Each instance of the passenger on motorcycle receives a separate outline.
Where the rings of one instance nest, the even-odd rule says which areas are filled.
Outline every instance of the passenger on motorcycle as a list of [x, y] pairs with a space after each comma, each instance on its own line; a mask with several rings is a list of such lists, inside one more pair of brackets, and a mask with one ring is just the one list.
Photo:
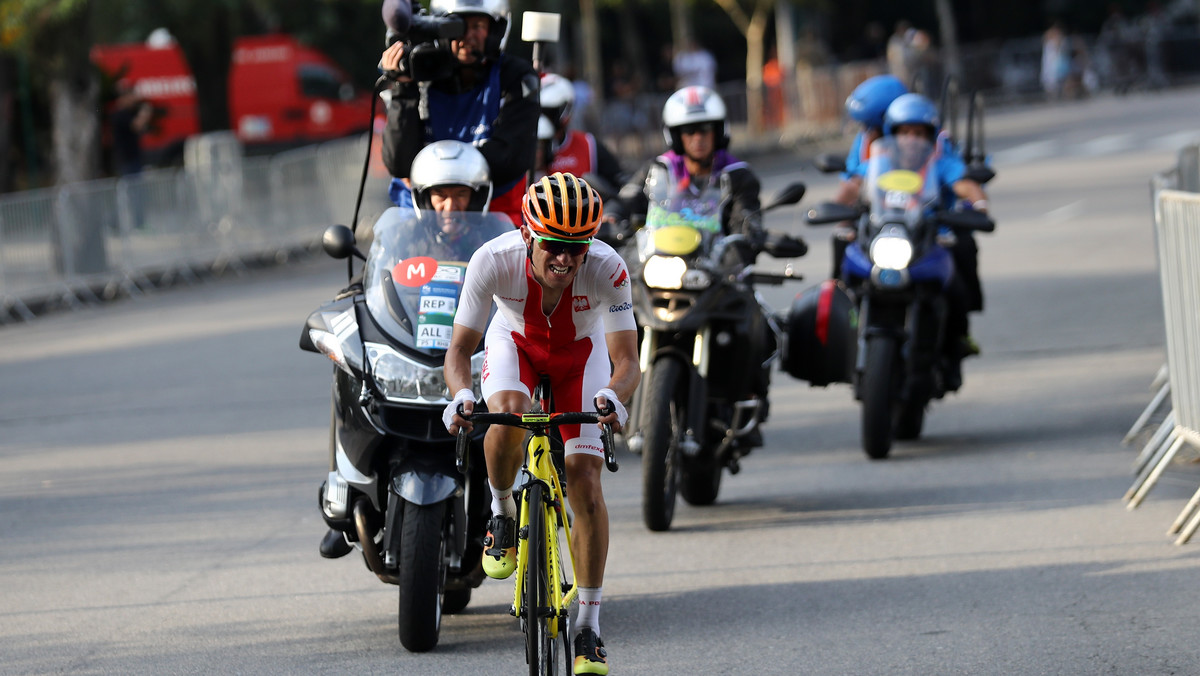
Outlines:
[[[739, 160], [727, 150], [729, 137], [725, 105], [719, 95], [704, 86], [689, 86], [674, 92], [665, 103], [662, 114], [664, 138], [670, 149], [648, 163], [621, 189], [611, 218], [615, 221], [635, 215], [645, 215], [648, 222], [655, 217], [655, 213], [690, 214], [689, 219], [697, 229], [745, 235], [751, 245], [730, 249], [746, 263], [754, 262], [766, 237], [760, 214], [760, 182], [748, 164]], [[768, 416], [769, 367], [756, 377], [755, 393], [765, 404], [759, 408], [760, 423]], [[747, 440], [751, 446], [761, 446], [761, 432], [756, 428]], [[651, 204], [650, 194], [669, 195], [662, 203]], [[766, 355], [771, 351], [771, 346], [759, 346]]]
[[[959, 201], [964, 207], [983, 212], [987, 211], [986, 194], [981, 184], [966, 176], [966, 167], [961, 157], [940, 131], [940, 119], [936, 106], [927, 98], [918, 94], [906, 94], [897, 98], [887, 109], [884, 122], [884, 133], [895, 137], [902, 154], [908, 148], [926, 147], [930, 143], [935, 144], [937, 172], [941, 185], [943, 208], [949, 208]], [[978, 346], [970, 335], [968, 312], [982, 309], [982, 291], [978, 275], [977, 246], [969, 231], [939, 235], [939, 243], [951, 250], [955, 264], [955, 277], [947, 291], [948, 311], [944, 344], [949, 367], [946, 377], [948, 391], [961, 386], [961, 359], [979, 352]]]
[[[597, 192], [575, 175], [555, 173], [530, 185], [523, 202], [524, 227], [487, 242], [470, 260], [446, 358], [445, 375], [450, 390], [457, 393], [442, 417], [450, 433], [473, 426], [456, 412], [460, 403], [468, 414], [475, 407], [469, 358], [486, 334], [486, 356], [481, 389], [489, 411], [523, 414], [531, 408], [531, 394], [541, 374], [549, 375], [557, 406], [561, 411], [581, 411], [611, 403], [616, 410], [601, 419], [618, 431], [628, 418], [622, 402], [630, 399], [640, 378], [630, 285], [624, 261], [610, 246], [594, 239], [604, 210]], [[607, 512], [602, 491], [603, 449], [598, 426], [562, 426], [570, 504], [575, 516], [571, 534], [580, 604], [575, 641], [575, 674], [608, 674], [599, 625], [599, 611], [609, 537]], [[511, 489], [522, 463], [524, 431], [518, 428], [492, 425], [485, 435], [484, 446], [493, 501], [483, 560], [484, 571], [493, 578], [507, 578], [516, 568], [515, 506]], [[489, 327], [488, 316], [493, 303], [499, 309]]]
[[[427, 256], [440, 261], [466, 261], [499, 229], [481, 226], [485, 221], [478, 214], [487, 214], [492, 192], [487, 162], [479, 151], [469, 144], [448, 140], [432, 143], [421, 150], [412, 163], [412, 187], [414, 203], [411, 208], [392, 207], [383, 214], [375, 225], [368, 261], [383, 269], [390, 269], [399, 260], [379, 260], [388, 256], [385, 252], [402, 252], [408, 256]], [[326, 558], [339, 558], [353, 550], [341, 531], [330, 529], [320, 542], [319, 553]], [[495, 220], [504, 217], [491, 215], [486, 219]], [[474, 212], [469, 219], [464, 216], [467, 212]]]
[[[884, 117], [889, 105], [898, 97], [907, 93], [907, 89], [901, 80], [891, 75], [879, 75], [866, 79], [855, 88], [845, 102], [845, 109], [848, 116], [862, 125], [862, 129], [856, 134], [846, 158], [841, 183], [833, 201], [851, 206], [858, 202], [870, 153], [871, 144], [883, 135]], [[856, 230], [853, 223], [845, 222], [838, 225], [832, 233], [832, 278], [839, 278], [845, 249], [856, 238]]]
[[[526, 174], [533, 164], [538, 116], [537, 75], [528, 61], [504, 52], [511, 19], [508, 0], [432, 0], [429, 7], [433, 15], [455, 15], [463, 17], [467, 28], [462, 38], [449, 41], [456, 59], [452, 75], [423, 84], [398, 73], [404, 56], [404, 42], [397, 42], [384, 51], [380, 66], [395, 77], [383, 138], [382, 159], [393, 177], [388, 194], [399, 207], [411, 204], [412, 196], [405, 180], [411, 178], [411, 164], [418, 151], [429, 142], [450, 139], [475, 144], [487, 160], [495, 188], [492, 210], [510, 215], [514, 223], [520, 223], [520, 201], [523, 196]], [[384, 0], [385, 16], [391, 4], [410, 0]]]
[[[586, 180], [603, 195], [613, 193], [623, 185], [628, 176], [614, 154], [596, 136], [584, 131], [570, 128], [575, 98], [574, 86], [567, 78], [554, 74], [545, 74], [541, 80], [540, 102], [542, 115], [550, 124], [549, 134], [544, 137], [539, 126], [539, 160], [534, 178], [557, 172], [573, 174]], [[598, 184], [592, 177], [598, 177], [602, 184]]]

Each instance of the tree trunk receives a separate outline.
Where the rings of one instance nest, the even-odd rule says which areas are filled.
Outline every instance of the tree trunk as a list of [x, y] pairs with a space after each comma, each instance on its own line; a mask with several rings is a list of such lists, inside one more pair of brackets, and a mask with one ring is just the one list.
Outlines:
[[764, 39], [769, 17], [772, 9], [769, 3], [759, 0], [745, 33], [747, 44], [746, 69], [748, 127], [752, 133], [759, 133], [764, 129], [763, 110], [764, 92], [763, 85]]
[[584, 58], [583, 74], [592, 89], [594, 110], [599, 114], [604, 108], [604, 75], [601, 63], [599, 27], [595, 4], [595, 0], [580, 0], [580, 12]]
[[[201, 132], [224, 130], [230, 128], [228, 108], [228, 82], [232, 56], [235, 20], [230, 10], [219, 6], [213, 7], [203, 20], [204, 26], [171, 25], [170, 29], [184, 53], [195, 79], [197, 100], [199, 107], [199, 121]], [[187, 14], [180, 16], [177, 20], [187, 20]]]
[[955, 17], [949, 0], [935, 0], [944, 57], [943, 61], [946, 74], [953, 77], [957, 80], [961, 78], [962, 73], [959, 53]]
[[52, 134], [53, 159], [56, 184], [95, 179], [100, 176], [100, 132], [98, 110], [99, 86], [89, 61], [90, 36], [88, 11], [80, 11], [64, 21], [60, 35], [71, 35], [71, 40], [56, 40], [54, 47], [57, 57], [50, 60], [49, 99]]
[[13, 159], [14, 155], [11, 148], [16, 107], [14, 93], [16, 89], [15, 64], [13, 59], [5, 54], [0, 54], [0, 193], [11, 191], [12, 177], [14, 172]]

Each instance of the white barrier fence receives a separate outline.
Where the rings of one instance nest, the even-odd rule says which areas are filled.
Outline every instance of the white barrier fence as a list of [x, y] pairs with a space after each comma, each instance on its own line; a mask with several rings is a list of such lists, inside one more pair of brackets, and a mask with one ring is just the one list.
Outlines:
[[[1136, 479], [1125, 495], [1129, 509], [1137, 508], [1185, 444], [1200, 450], [1200, 294], [1200, 226], [1200, 148], [1191, 146], [1181, 151], [1177, 167], [1154, 178], [1151, 183], [1154, 200], [1154, 218], [1163, 302], [1167, 349], [1167, 364], [1155, 379], [1156, 395], [1125, 438], [1129, 442], [1160, 407], [1170, 398], [1171, 408], [1135, 462]], [[1200, 490], [1196, 491], [1167, 533], [1178, 534], [1176, 544], [1185, 544], [1200, 526]]]
[[[185, 168], [148, 171], [120, 179], [107, 179], [0, 196], [0, 322], [34, 317], [35, 309], [48, 304], [76, 306], [119, 294], [133, 295], [208, 271], [242, 267], [248, 261], [284, 258], [291, 252], [316, 246], [326, 226], [351, 219], [366, 151], [366, 136], [326, 143], [268, 157], [243, 158], [235, 140], [216, 134], [189, 146]], [[387, 205], [387, 174], [376, 169], [369, 176], [359, 223], [372, 223]]]

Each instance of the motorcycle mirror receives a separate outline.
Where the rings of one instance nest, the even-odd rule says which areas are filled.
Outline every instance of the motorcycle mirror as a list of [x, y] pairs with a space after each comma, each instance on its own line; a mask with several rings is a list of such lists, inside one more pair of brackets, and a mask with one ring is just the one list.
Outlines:
[[770, 233], [763, 245], [763, 251], [775, 258], [798, 258], [805, 255], [808, 249], [806, 243], [801, 239], [789, 235], [777, 233]]
[[801, 200], [806, 191], [806, 187], [804, 183], [800, 182], [789, 184], [780, 194], [778, 194], [770, 204], [761, 210], [765, 212], [780, 206], [796, 204]]
[[823, 153], [814, 158], [814, 166], [823, 173], [832, 173], [845, 171], [846, 167], [845, 162], [845, 158], [833, 153]]
[[344, 259], [353, 256], [365, 261], [365, 256], [357, 249], [354, 235], [350, 228], [344, 225], [332, 225], [325, 232], [322, 239], [323, 250], [330, 256], [336, 259]]
[[974, 181], [982, 185], [987, 183], [995, 177], [995, 171], [986, 165], [978, 164], [968, 167], [965, 177]]
[[860, 213], [857, 208], [831, 202], [826, 202], [809, 209], [806, 216], [807, 222], [813, 225], [830, 224], [857, 219]]
[[996, 224], [987, 214], [976, 211], [951, 211], [938, 214], [939, 223], [954, 228], [987, 232], [993, 232]]

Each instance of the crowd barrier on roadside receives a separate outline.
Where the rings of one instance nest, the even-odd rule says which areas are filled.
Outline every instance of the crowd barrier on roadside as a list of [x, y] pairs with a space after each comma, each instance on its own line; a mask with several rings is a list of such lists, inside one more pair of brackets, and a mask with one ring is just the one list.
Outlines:
[[[1200, 269], [1194, 263], [1200, 259], [1200, 146], [1193, 145], [1182, 150], [1176, 167], [1153, 178], [1151, 182], [1158, 261], [1162, 291], [1168, 362], [1155, 379], [1156, 394], [1124, 440], [1130, 442], [1157, 410], [1170, 399], [1170, 410], [1135, 461], [1136, 479], [1125, 495], [1128, 508], [1133, 509], [1139, 505], [1186, 444], [1200, 450], [1200, 292]], [[1176, 544], [1185, 544], [1200, 526], [1200, 490], [1196, 491], [1167, 532], [1177, 535]]]
[[[48, 304], [78, 306], [118, 294], [133, 295], [204, 272], [242, 266], [253, 260], [278, 259], [317, 245], [326, 226], [336, 222], [347, 223], [352, 218], [366, 150], [367, 136], [345, 139], [265, 157], [243, 157], [239, 146], [229, 133], [202, 136], [188, 146], [184, 168], [154, 170], [118, 179], [106, 179], [0, 196], [0, 322], [33, 317], [37, 308]], [[387, 206], [385, 172], [371, 171], [359, 223], [371, 223]]]

